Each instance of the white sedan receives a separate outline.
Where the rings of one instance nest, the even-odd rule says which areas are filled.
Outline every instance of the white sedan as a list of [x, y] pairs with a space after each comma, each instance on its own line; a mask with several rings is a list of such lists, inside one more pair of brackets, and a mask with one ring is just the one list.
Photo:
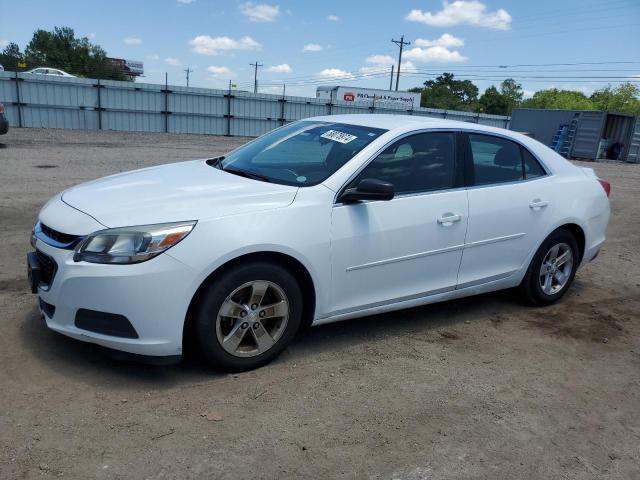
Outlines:
[[25, 73], [41, 75], [55, 76], [59, 77], [76, 78], [75, 76], [64, 71], [64, 70], [45, 67], [40, 67], [25, 72]]
[[591, 169], [576, 167], [536, 140], [510, 131], [475, 124], [408, 116], [376, 115], [342, 115], [306, 119], [276, 129], [222, 157], [172, 164], [123, 173], [76, 186], [52, 198], [42, 209], [32, 235], [33, 252], [28, 255], [31, 285], [48, 328], [77, 339], [153, 358], [181, 356], [188, 339], [193, 339], [209, 362], [231, 370], [251, 369], [264, 364], [284, 350], [301, 328], [518, 286], [530, 304], [552, 304], [567, 292], [579, 266], [595, 258], [603, 244], [609, 217], [609, 183], [596, 177]]

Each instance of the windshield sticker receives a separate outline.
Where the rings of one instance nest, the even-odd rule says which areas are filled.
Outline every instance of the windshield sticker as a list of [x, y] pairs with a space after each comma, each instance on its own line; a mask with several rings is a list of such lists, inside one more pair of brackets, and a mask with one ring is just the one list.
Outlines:
[[330, 130], [319, 136], [324, 138], [338, 142], [344, 144], [348, 143], [356, 139], [357, 136], [352, 135], [342, 132], [334, 130]]
[[306, 182], [307, 178], [308, 177], [303, 176], [299, 176], [295, 179], [300, 183], [302, 183]]

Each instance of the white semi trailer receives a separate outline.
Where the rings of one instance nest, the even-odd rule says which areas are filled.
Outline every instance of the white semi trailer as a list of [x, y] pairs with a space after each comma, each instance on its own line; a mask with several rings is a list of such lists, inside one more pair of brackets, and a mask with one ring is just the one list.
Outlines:
[[399, 108], [412, 109], [420, 106], [421, 93], [417, 93], [353, 87], [341, 86], [318, 86], [316, 93], [316, 98], [325, 99], [334, 103], [354, 103], [359, 102], [361, 103], [374, 104], [381, 107], [386, 106], [394, 108]]

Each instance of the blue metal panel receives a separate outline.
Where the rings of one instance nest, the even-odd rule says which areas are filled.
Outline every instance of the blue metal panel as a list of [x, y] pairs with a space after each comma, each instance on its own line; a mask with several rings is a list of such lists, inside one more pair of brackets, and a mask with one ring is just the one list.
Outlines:
[[632, 163], [640, 163], [640, 117], [637, 117], [630, 136], [628, 152], [627, 156], [626, 161]]
[[159, 113], [139, 113], [116, 111], [107, 111], [102, 113], [102, 128], [106, 130], [129, 131], [154, 132], [164, 132], [164, 116]]
[[110, 109], [143, 112], [159, 112], [164, 110], [164, 105], [165, 95], [160, 92], [160, 86], [151, 86], [155, 88], [134, 87], [134, 85], [128, 85], [126, 81], [124, 85], [115, 88], [109, 85], [104, 88], [102, 92], [101, 100], [103, 108]]
[[14, 76], [13, 72], [0, 72], [0, 102], [4, 103], [5, 105], [17, 101], [16, 92], [16, 87], [14, 79], [13, 81]]
[[23, 127], [42, 128], [84, 129], [97, 129], [98, 124], [97, 119], [97, 112], [93, 110], [84, 110], [69, 108], [53, 107], [43, 107], [36, 105], [27, 105], [22, 107], [22, 115]]
[[571, 153], [571, 157], [584, 159], [595, 160], [600, 140], [602, 135], [606, 114], [605, 112], [595, 111], [583, 111], [580, 115]]
[[[20, 100], [24, 105], [20, 108], [24, 126], [51, 128], [99, 128], [98, 106], [106, 110], [101, 113], [103, 129], [131, 131], [226, 134], [229, 122], [231, 135], [256, 136], [271, 130], [285, 122], [321, 115], [369, 113], [406, 114], [452, 118], [501, 126], [507, 126], [508, 117], [503, 117], [418, 108], [411, 112], [390, 106], [378, 107], [372, 102], [327, 104], [325, 99], [287, 96], [283, 105], [281, 95], [260, 94], [232, 91], [232, 99], [227, 98], [228, 91], [190, 87], [168, 86], [153, 84], [72, 78], [61, 78], [19, 73]], [[0, 72], [0, 100], [6, 104], [6, 114], [12, 126], [18, 125], [18, 113], [15, 72]], [[232, 119], [225, 118], [230, 108]]]
[[66, 107], [78, 107], [91, 108], [97, 105], [97, 89], [94, 88], [92, 80], [61, 77], [61, 78], [32, 74], [20, 74], [19, 77], [25, 81], [20, 82], [20, 91], [21, 102], [34, 105], [46, 105]]
[[207, 134], [214, 135], [222, 135], [226, 134], [226, 121], [223, 117], [197, 116], [177, 114], [170, 114], [168, 121], [168, 132], [175, 133]]

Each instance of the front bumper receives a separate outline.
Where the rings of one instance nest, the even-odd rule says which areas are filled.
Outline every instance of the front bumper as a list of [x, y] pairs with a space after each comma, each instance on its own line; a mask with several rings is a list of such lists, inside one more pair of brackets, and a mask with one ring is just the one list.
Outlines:
[[[38, 306], [50, 329], [79, 340], [138, 355], [151, 356], [172, 356], [181, 355], [184, 320], [192, 296], [196, 273], [193, 269], [166, 254], [162, 254], [146, 262], [130, 265], [107, 265], [73, 261], [73, 251], [53, 247], [37, 239], [35, 248], [55, 260], [57, 268], [51, 284], [39, 286], [37, 292], [41, 300]], [[90, 331], [78, 327], [77, 316], [79, 310], [98, 312], [126, 318], [135, 330], [138, 338], [128, 338]], [[53, 315], [47, 305], [54, 307]]]

